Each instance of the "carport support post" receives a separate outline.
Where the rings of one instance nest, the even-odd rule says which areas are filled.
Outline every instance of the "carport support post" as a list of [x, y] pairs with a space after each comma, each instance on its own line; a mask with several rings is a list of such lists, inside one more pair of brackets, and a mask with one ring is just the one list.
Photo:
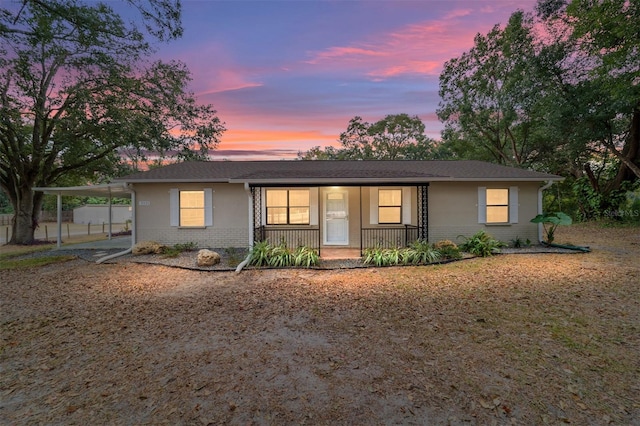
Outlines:
[[61, 248], [61, 244], [62, 222], [62, 196], [60, 192], [58, 192], [57, 195], [57, 248], [59, 249]]
[[109, 188], [108, 208], [108, 220], [109, 224], [108, 229], [108, 240], [112, 240], [112, 202], [111, 191]]

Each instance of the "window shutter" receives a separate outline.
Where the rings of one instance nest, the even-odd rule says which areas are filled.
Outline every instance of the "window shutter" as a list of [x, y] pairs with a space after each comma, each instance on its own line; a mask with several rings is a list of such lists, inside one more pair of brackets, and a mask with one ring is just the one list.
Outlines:
[[509, 217], [510, 223], [514, 224], [518, 223], [518, 211], [519, 207], [518, 200], [518, 193], [519, 189], [516, 185], [509, 188]]
[[179, 226], [179, 189], [173, 187], [170, 191], [170, 226], [176, 227]]
[[478, 222], [482, 224], [486, 224], [486, 187], [478, 187]]
[[411, 187], [402, 187], [402, 220], [403, 224], [411, 224], [411, 208], [412, 204], [411, 195]]
[[370, 197], [370, 224], [378, 224], [378, 187], [369, 187]]
[[213, 192], [212, 188], [204, 188], [204, 198], [205, 220], [205, 226], [213, 226]]
[[309, 216], [310, 225], [318, 225], [318, 202], [319, 192], [318, 187], [309, 188], [309, 204], [310, 202], [309, 209], [310, 209]]

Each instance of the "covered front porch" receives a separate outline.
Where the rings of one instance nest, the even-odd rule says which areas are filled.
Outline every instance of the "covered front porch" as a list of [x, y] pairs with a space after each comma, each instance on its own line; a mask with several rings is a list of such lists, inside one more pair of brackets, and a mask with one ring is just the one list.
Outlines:
[[267, 241], [274, 245], [284, 243], [291, 248], [306, 246], [316, 250], [323, 259], [360, 257], [366, 248], [384, 248], [405, 247], [417, 240], [428, 240], [428, 182], [412, 186], [389, 185], [371, 186], [337, 185], [325, 186], [251, 186], [251, 198], [253, 210], [252, 225], [254, 242]]

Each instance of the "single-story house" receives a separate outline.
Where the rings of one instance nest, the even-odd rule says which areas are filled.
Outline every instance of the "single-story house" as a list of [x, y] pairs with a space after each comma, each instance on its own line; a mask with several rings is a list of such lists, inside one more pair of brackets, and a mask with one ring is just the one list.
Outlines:
[[404, 246], [419, 238], [433, 242], [445, 239], [460, 243], [459, 235], [470, 236], [483, 229], [504, 242], [517, 238], [539, 241], [540, 228], [529, 221], [542, 211], [542, 191], [562, 177], [479, 161], [211, 161], [177, 163], [115, 179], [132, 192], [134, 242], [153, 240], [168, 245], [192, 242], [203, 248], [249, 247], [256, 241], [287, 242], [290, 247], [305, 245], [321, 251], [326, 248], [355, 248]]

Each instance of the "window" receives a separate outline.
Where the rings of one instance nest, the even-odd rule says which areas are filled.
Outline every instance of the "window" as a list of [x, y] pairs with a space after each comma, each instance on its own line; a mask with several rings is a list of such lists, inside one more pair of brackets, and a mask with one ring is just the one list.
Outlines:
[[402, 189], [379, 189], [378, 196], [378, 223], [383, 224], [400, 224], [402, 221]]
[[175, 227], [206, 227], [213, 226], [213, 188], [207, 188], [196, 190], [192, 189], [188, 190], [182, 190], [178, 188], [171, 188], [169, 192], [170, 194], [170, 226]]
[[310, 222], [310, 197], [308, 189], [281, 189], [270, 189], [266, 191], [266, 218], [267, 225], [280, 225], [295, 224], [308, 225]]
[[486, 223], [509, 223], [509, 189], [498, 189], [486, 188]]
[[180, 191], [179, 196], [179, 210], [180, 226], [185, 227], [201, 227], [205, 226], [205, 198], [204, 191]]

